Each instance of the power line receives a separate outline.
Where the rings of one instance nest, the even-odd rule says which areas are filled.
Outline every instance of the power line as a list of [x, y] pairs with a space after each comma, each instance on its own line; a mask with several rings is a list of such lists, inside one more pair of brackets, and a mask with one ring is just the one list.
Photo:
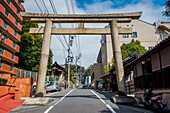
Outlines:
[[[50, 2], [50, 4], [55, 15], [56, 13], [57, 15], [57, 11], [54, 3], [53, 0], [49, 0]], [[66, 39], [65, 35], [63, 35], [65, 41], [67, 45], [68, 47], [69, 45]], [[59, 27], [62, 28], [61, 23], [58, 23]], [[54, 24], [54, 26], [55, 26], [55, 25]]]
[[[54, 3], [53, 0], [49, 0], [50, 2], [50, 4], [55, 15], [56, 13], [57, 15], [57, 11]], [[65, 41], [68, 47], [69, 47], [69, 45], [66, 39], [65, 35], [63, 35]], [[58, 40], [62, 43], [63, 47], [65, 47], [66, 48], [59, 37], [58, 35]], [[58, 23], [59, 27], [62, 28], [61, 23]], [[54, 26], [55, 26], [55, 25], [54, 24]], [[72, 51], [71, 50], [71, 52], [72, 52]]]
[[74, 10], [73, 0], [71, 0], [71, 3], [73, 14], [75, 14], [75, 8]]
[[68, 1], [69, 0], [65, 0], [66, 7], [69, 14], [70, 14], [69, 6]]
[[[78, 45], [79, 43], [78, 48], [78, 54], [82, 53], [81, 52], [80, 46], [80, 42], [79, 35], [78, 36]], [[73, 14], [75, 14], [75, 10], [73, 0], [71, 0], [71, 3]], [[76, 39], [77, 39], [77, 38], [76, 37]], [[77, 43], [77, 40], [76, 41]], [[77, 45], [76, 44], [76, 46], [77, 46]]]
[[53, 1], [51, 0], [50, 1], [50, 2], [52, 9], [55, 15], [56, 13], [57, 15], [57, 10], [56, 9]]
[[42, 0], [42, 2], [48, 14], [49, 14], [49, 12], [44, 1], [45, 0]]
[[[59, 36], [56, 36], [60, 43], [62, 44], [63, 48], [65, 48], [65, 49], [63, 49], [63, 55], [64, 55], [64, 57], [63, 58], [65, 58], [65, 50], [67, 50], [61, 39]], [[53, 1], [50, 0], [50, 3], [55, 14], [57, 14], [57, 11], [54, 4]], [[45, 2], [42, 0], [42, 2], [40, 1], [41, 4], [46, 12], [47, 11], [48, 13], [50, 12], [48, 11], [47, 7], [46, 7]], [[43, 12], [37, 1], [35, 0], [35, 2], [42, 14]], [[64, 38], [68, 46], [68, 44], [66, 39], [65, 36], [63, 35]], [[61, 24], [59, 24], [59, 27], [62, 27]], [[43, 2], [43, 3], [42, 3]], [[44, 5], [43, 4], [44, 4]], [[45, 8], [44, 7], [45, 7]], [[53, 50], [54, 50], [54, 49]]]
[[46, 10], [41, 0], [40, 1], [40, 2], [43, 8], [44, 12], [42, 13], [46, 12]]
[[56, 35], [57, 38], [65, 49], [67, 48], [65, 46], [58, 35]]
[[35, 1], [35, 2], [41, 12], [42, 14], [43, 12], [38, 4], [36, 0]]

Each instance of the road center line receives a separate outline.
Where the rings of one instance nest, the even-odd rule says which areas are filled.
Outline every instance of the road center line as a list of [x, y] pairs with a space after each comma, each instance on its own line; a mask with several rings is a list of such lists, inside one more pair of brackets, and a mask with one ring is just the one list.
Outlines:
[[67, 96], [74, 90], [76, 89], [73, 89], [70, 91], [65, 95], [57, 102], [53, 105], [48, 108], [44, 113], [48, 113], [53, 107], [59, 103]]
[[104, 100], [92, 90], [90, 91], [97, 96], [102, 102], [103, 103], [107, 106], [112, 113], [116, 113], [112, 108], [110, 105], [106, 104]]

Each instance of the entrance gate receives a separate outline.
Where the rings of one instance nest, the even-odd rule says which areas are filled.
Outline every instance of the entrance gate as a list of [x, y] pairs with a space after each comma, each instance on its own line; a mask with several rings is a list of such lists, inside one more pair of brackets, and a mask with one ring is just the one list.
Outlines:
[[[44, 34], [41, 52], [40, 65], [39, 64], [38, 79], [36, 92], [36, 96], [40, 96], [39, 97], [43, 96], [44, 89], [45, 85], [45, 79], [47, 68], [48, 59], [50, 46], [51, 39], [51, 35], [97, 35], [110, 34], [111, 36], [113, 52], [115, 64], [117, 82], [118, 86], [118, 91], [122, 93], [126, 93], [124, 78], [124, 72], [121, 53], [119, 38], [119, 34], [132, 34], [132, 28], [124, 28], [118, 27], [117, 23], [125, 23], [129, 22], [133, 19], [139, 19], [142, 13], [143, 12], [127, 13], [107, 14], [99, 14], [79, 15], [73, 15], [53, 14], [47, 14], [29, 13], [23, 12], [22, 15], [24, 19], [28, 19], [35, 23], [45, 23], [45, 27], [37, 28], [30, 28], [30, 34]], [[84, 28], [84, 23], [108, 23], [110, 24], [110, 28]], [[58, 28], [52, 27], [53, 22], [54, 23], [78, 23], [78, 28]]]

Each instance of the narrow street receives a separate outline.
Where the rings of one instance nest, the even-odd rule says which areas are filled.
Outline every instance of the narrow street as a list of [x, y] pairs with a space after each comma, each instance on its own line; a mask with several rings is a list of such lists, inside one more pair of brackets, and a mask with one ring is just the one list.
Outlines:
[[71, 89], [58, 93], [56, 93], [48, 97], [55, 98], [56, 98], [56, 101], [53, 102], [49, 105], [42, 107], [35, 107], [27, 109], [19, 109], [12, 112], [25, 113], [141, 113], [148, 112], [145, 110], [124, 106], [116, 105], [110, 102], [111, 101], [107, 98], [106, 98], [108, 94], [100, 91], [96, 91], [91, 89]]

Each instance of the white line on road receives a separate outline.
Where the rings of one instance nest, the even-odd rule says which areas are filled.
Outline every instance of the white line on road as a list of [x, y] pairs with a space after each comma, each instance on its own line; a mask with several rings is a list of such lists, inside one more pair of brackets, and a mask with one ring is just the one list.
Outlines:
[[104, 100], [98, 95], [93, 91], [91, 89], [91, 92], [97, 96], [105, 105], [109, 108], [112, 113], [116, 113], [112, 108], [110, 105], [106, 104]]
[[73, 89], [70, 91], [65, 95], [56, 103], [52, 106], [51, 106], [43, 113], [48, 113], [53, 107], [62, 101], [65, 97], [71, 93], [74, 89]]

